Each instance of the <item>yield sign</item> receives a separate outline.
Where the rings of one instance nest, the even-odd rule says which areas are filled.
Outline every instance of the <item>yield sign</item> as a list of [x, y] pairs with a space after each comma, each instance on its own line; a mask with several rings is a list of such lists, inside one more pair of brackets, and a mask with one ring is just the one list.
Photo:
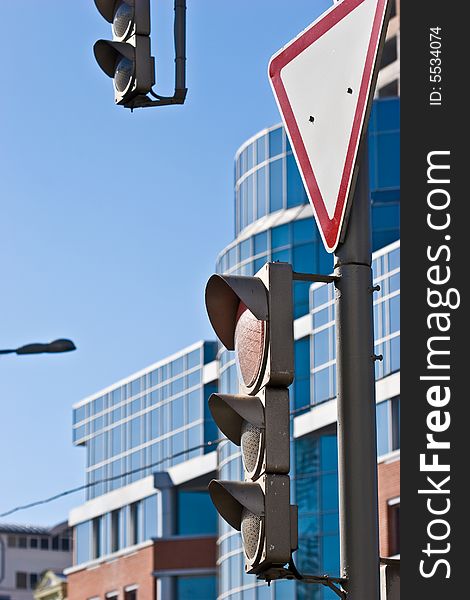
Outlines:
[[348, 211], [355, 180], [357, 155], [375, 84], [377, 59], [383, 44], [388, 0], [343, 0], [337, 3], [270, 59], [269, 72], [272, 87], [327, 251], [333, 252], [340, 240], [342, 226]]

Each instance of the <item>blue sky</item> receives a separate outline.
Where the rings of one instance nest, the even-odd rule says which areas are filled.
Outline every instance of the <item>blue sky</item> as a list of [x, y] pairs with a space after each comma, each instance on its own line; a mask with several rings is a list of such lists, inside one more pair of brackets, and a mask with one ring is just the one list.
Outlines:
[[[2, 19], [7, 25], [0, 41], [4, 58], [0, 102], [0, 245], [1, 309], [0, 348], [63, 337], [75, 340], [77, 352], [54, 356], [0, 356], [0, 512], [84, 483], [84, 450], [71, 445], [71, 405], [81, 398], [200, 339], [213, 339], [203, 304], [204, 285], [214, 268], [217, 253], [233, 238], [233, 157], [238, 146], [259, 130], [280, 121], [266, 73], [269, 57], [332, 4], [325, 0], [188, 0], [187, 67], [188, 98], [184, 106], [131, 111], [114, 106], [112, 84], [94, 62], [92, 47], [95, 39], [110, 37], [110, 26], [100, 17], [92, 0], [65, 1], [2, 0]], [[173, 93], [172, 0], [151, 0], [155, 10], [152, 43], [157, 62], [158, 93]], [[82, 501], [81, 493], [7, 518], [7, 522], [51, 524], [67, 518], [68, 510]]]

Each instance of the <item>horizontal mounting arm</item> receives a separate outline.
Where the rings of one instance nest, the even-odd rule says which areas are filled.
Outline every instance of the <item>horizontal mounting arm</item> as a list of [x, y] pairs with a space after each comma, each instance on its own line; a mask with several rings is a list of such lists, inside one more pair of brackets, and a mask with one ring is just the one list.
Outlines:
[[333, 283], [339, 280], [339, 276], [305, 273], [301, 273], [293, 272], [293, 280], [300, 281], [306, 281], [328, 283]]

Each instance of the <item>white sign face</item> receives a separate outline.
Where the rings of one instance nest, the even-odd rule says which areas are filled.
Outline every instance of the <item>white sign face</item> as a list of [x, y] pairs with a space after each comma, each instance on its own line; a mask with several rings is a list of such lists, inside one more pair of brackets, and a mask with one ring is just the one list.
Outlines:
[[340, 239], [341, 229], [351, 196], [358, 149], [370, 103], [377, 57], [383, 35], [388, 0], [343, 0], [334, 5], [303, 32], [272, 57], [269, 66], [269, 74], [273, 90], [326, 248], [330, 252], [334, 251]]

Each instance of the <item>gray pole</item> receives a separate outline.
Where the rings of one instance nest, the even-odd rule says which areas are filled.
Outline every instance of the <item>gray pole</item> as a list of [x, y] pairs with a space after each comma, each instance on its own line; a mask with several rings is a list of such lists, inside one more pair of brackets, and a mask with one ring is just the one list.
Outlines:
[[379, 600], [379, 562], [376, 432], [372, 289], [370, 206], [369, 177], [367, 143], [363, 141], [359, 159], [360, 167], [344, 243], [338, 246], [335, 256], [335, 275], [340, 277], [336, 287], [336, 309], [338, 413], [339, 495], [341, 576], [348, 578], [348, 600]]

